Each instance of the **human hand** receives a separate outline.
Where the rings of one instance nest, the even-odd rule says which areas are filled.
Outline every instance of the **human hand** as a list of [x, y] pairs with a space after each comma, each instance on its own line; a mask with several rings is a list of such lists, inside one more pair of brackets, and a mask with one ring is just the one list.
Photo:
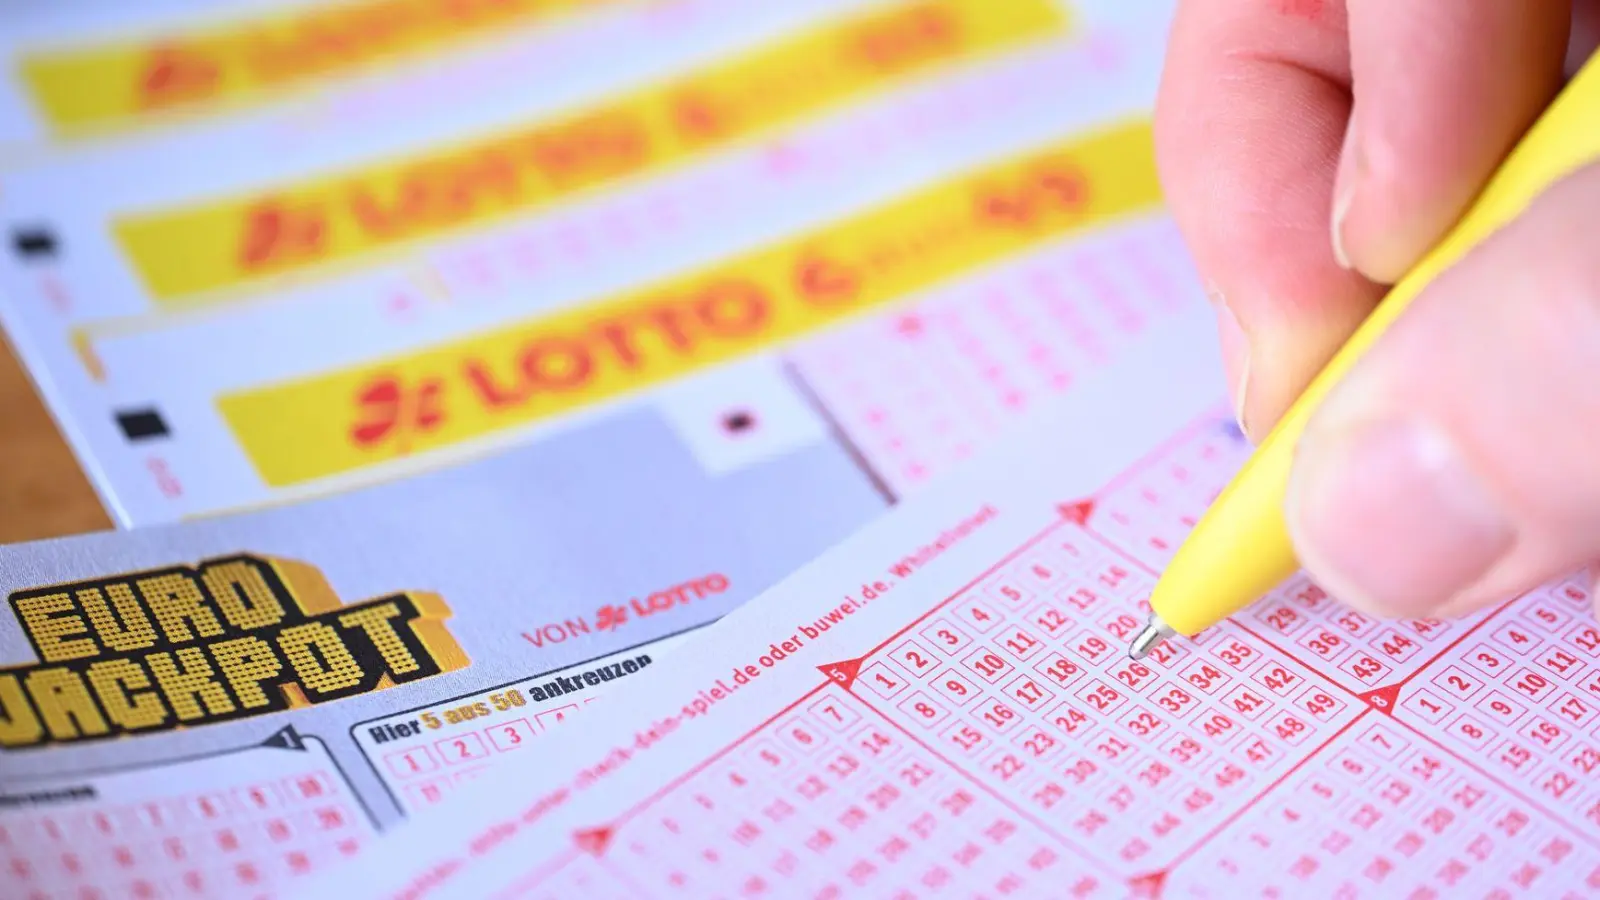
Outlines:
[[[1452, 226], [1509, 150], [1600, 40], [1600, 0], [1182, 0], [1172, 33], [1156, 119], [1157, 154], [1169, 203], [1216, 305], [1227, 371], [1242, 429], [1255, 440], [1266, 433], [1395, 281]], [[1343, 600], [1377, 615], [1415, 617], [1460, 615], [1600, 560], [1600, 447], [1600, 346], [1600, 165], [1567, 178], [1421, 293], [1313, 415], [1297, 451], [1286, 514], [1297, 552], [1310, 575]]]

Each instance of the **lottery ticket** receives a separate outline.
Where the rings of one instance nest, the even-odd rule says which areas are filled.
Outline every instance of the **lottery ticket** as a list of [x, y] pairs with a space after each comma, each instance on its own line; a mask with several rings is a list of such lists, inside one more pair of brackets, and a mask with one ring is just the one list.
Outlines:
[[[361, 262], [354, 270], [291, 267], [268, 278], [272, 291], [217, 292], [168, 303], [142, 283], [105, 230], [106, 213], [51, 213], [48, 229], [22, 213], [71, 188], [114, 210], [137, 205], [134, 194], [170, 196], [185, 180], [234, 177], [202, 173], [152, 181], [126, 178], [126, 162], [88, 173], [81, 167], [17, 175], [6, 197], [13, 216], [13, 264], [0, 267], [7, 327], [120, 525], [159, 522], [326, 493], [387, 479], [515, 443], [605, 403], [647, 399], [661, 383], [741, 354], [782, 353], [790, 340], [917, 295], [912, 284], [803, 325], [803, 333], [765, 327], [731, 347], [673, 346], [674, 359], [570, 397], [564, 412], [513, 411], [488, 427], [434, 429], [425, 385], [381, 384], [380, 369], [464, 347], [440, 340], [498, 333], [506, 346], [543, 324], [606, 331], [605, 315], [633, 315], [632, 330], [649, 329], [655, 305], [640, 284], [666, 294], [690, 284], [690, 273], [748, 277], [750, 264], [819, 240], [835, 241], [863, 229], [886, 254], [925, 240], [909, 212], [944, 195], [949, 214], [960, 215], [958, 191], [991, 190], [977, 180], [1022, 178], [1019, 167], [1120, 123], [1118, 117], [1148, 105], [1161, 52], [1149, 23], [1161, 10], [1131, 13], [1119, 4], [1011, 0], [999, 5], [949, 2], [882, 3], [771, 39], [777, 46], [906, 28], [942, 11], [957, 23], [972, 19], [975, 56], [932, 54], [937, 73], [897, 79], [890, 88], [773, 138], [739, 144], [688, 167], [456, 234], [426, 234], [394, 255], [353, 248]], [[1198, 303], [1184, 256], [1152, 225], [1137, 283], [1045, 287], [1055, 317], [1075, 320], [1077, 342], [1113, 351], [1176, 298]], [[1023, 222], [1013, 242], [957, 240], [942, 250], [948, 276], [979, 275], [1062, 240], [1156, 212], [1156, 182], [1146, 149], [1120, 159], [1102, 155], [1090, 176], [1116, 184], [1117, 203], [1085, 209], [1086, 221]], [[319, 395], [306, 409], [336, 428], [330, 431], [308, 418], [303, 470], [279, 472], [252, 427], [263, 421], [259, 413], [224, 414], [234, 396], [258, 405], [304, 381]], [[1052, 361], [1036, 346], [1058, 390], [1105, 354], [1070, 352]], [[1132, 290], [1154, 315], [1103, 317]], [[362, 156], [361, 138], [318, 145]], [[757, 46], [750, 59], [790, 59]], [[790, 363], [806, 388], [805, 361]], [[161, 246], [196, 247], [195, 241], [174, 239]], [[988, 53], [985, 34], [1006, 45]], [[450, 385], [445, 406], [460, 405]]]
[[[587, 411], [648, 398], [675, 379], [751, 355], [779, 358], [796, 371], [796, 384], [866, 441], [881, 441], [910, 486], [932, 469], [929, 453], [961, 459], [993, 425], [1027, 408], [1031, 395], [1069, 390], [1075, 378], [1136, 341], [1148, 326], [1203, 303], [1187, 257], [1160, 206], [1145, 123], [1120, 122], [977, 171], [690, 274], [433, 345], [417, 343], [440, 331], [402, 321], [339, 328], [326, 318], [310, 334], [324, 356], [397, 346], [402, 350], [321, 373], [297, 373], [293, 356], [260, 350], [307, 340], [304, 322], [272, 317], [196, 322], [192, 327], [104, 342], [98, 357], [111, 375], [97, 384], [62, 373], [57, 389], [74, 383], [95, 415], [76, 421], [123, 509], [150, 509], [145, 521], [325, 491], [354, 480], [389, 478], [461, 454], [524, 439]], [[944, 360], [942, 386], [880, 399], [877, 411], [852, 407], [844, 375], [892, 384], [895, 370], [880, 363], [868, 372], [872, 340], [913, 368], [919, 357]], [[886, 415], [932, 418], [920, 436], [885, 420]], [[517, 360], [543, 347], [555, 351], [522, 377]], [[713, 316], [674, 339], [675, 316]], [[868, 315], [893, 327], [849, 330], [848, 323]], [[1048, 165], [1067, 178], [1053, 196]], [[991, 310], [1006, 327], [985, 327]], [[941, 353], [949, 342], [959, 342], [959, 355]], [[934, 439], [943, 450], [912, 445]], [[176, 360], [187, 375], [173, 379]]]
[[640, 18], [681, 23], [695, 0], [517, 0], [475, 3], [440, 0], [338, 0], [331, 2], [236, 0], [205, 3], [171, 0], [124, 4], [88, 0], [71, 4], [11, 4], [3, 12], [8, 26], [0, 42], [6, 77], [0, 80], [0, 147], [19, 152], [189, 129], [281, 112], [290, 120], [308, 121], [338, 110], [376, 112], [382, 98], [404, 92], [425, 103], [448, 82], [457, 90], [483, 87], [486, 78], [514, 78], [535, 93], [554, 71], [535, 57], [557, 54], [570, 67], [577, 56], [569, 51], [614, 46]]
[[525, 91], [493, 91], [476, 101], [470, 94], [433, 113], [419, 97], [421, 113], [383, 127], [335, 121], [308, 134], [287, 133], [280, 116], [267, 118], [285, 132], [271, 139], [260, 122], [56, 156], [40, 165], [16, 166], [7, 178], [6, 206], [15, 226], [49, 231], [64, 262], [74, 249], [111, 294], [80, 299], [69, 322], [216, 304], [333, 270], [354, 268], [409, 246], [539, 213], [602, 187], [667, 171], [733, 144], [776, 133], [962, 65], [1070, 33], [1072, 18], [1055, 0], [901, 0], [823, 5], [805, 17], [768, 1], [731, 10], [693, 6], [680, 20], [656, 21], [642, 13], [606, 24], [631, 33], [581, 42], [587, 55], [623, 60]]
[[[1149, 588], [1179, 541], [1249, 451], [1210, 379], [1162, 377], [1157, 359], [1124, 358], [1123, 376], [1088, 384], [970, 465], [931, 487], [695, 638], [691, 648], [600, 702], [586, 731], [534, 765], [510, 767], [310, 882], [304, 896], [471, 897], [1407, 897], [1579, 898], [1600, 890], [1600, 789], [1591, 778], [1600, 705], [1600, 648], [1587, 589], [1575, 580], [1551, 584], [1478, 615], [1456, 621], [1376, 621], [1353, 612], [1299, 576], [1246, 612], [1137, 663], [1126, 646], [1145, 618]], [[1181, 362], [1193, 340], [1177, 331], [1165, 350]]]
[[[621, 411], [531, 446], [397, 483], [233, 517], [0, 548], [0, 784], [0, 895], [21, 900], [62, 897], [152, 898], [256, 896], [351, 854], [406, 817], [423, 817], [451, 794], [520, 755], [538, 756], [583, 727], [591, 701], [669, 658], [679, 643], [879, 513], [888, 500], [819, 416], [783, 406], [782, 369], [746, 364], [738, 374], [747, 400], [737, 411], [714, 408], [687, 384], [667, 407]], [[812, 495], [794, 503], [796, 484]]]

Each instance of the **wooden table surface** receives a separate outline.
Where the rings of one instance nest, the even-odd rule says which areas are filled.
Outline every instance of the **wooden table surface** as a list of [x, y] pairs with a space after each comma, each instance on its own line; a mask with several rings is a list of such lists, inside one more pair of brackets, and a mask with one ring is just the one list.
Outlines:
[[0, 340], [0, 544], [110, 528], [111, 522], [75, 458], [37, 394], [33, 384], [4, 340]]

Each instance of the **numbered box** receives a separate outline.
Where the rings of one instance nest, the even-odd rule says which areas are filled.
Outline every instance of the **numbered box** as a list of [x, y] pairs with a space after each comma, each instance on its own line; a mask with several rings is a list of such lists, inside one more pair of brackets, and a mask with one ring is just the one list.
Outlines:
[[1482, 720], [1466, 712], [1455, 717], [1446, 728], [1446, 732], [1463, 744], [1476, 750], [1481, 750], [1498, 737], [1500, 733]]
[[1043, 685], [1039, 679], [1030, 673], [1024, 672], [1013, 679], [1004, 686], [1002, 693], [1007, 700], [1030, 712], [1039, 710], [1055, 699], [1056, 694]]
[[1370, 649], [1392, 664], [1405, 664], [1421, 652], [1422, 644], [1398, 629], [1387, 626], [1366, 642]]
[[975, 599], [966, 599], [956, 606], [956, 619], [959, 625], [980, 635], [986, 635], [1002, 623], [1002, 618], [992, 607]]
[[1530, 628], [1518, 622], [1507, 622], [1491, 632], [1491, 641], [1516, 656], [1521, 657], [1530, 654], [1540, 643]]
[[434, 742], [434, 748], [445, 765], [453, 767], [485, 759], [490, 754], [479, 733], [468, 732], [453, 738], [442, 739]]
[[1340, 699], [1330, 691], [1314, 685], [1306, 688], [1297, 695], [1293, 702], [1293, 706], [1297, 714], [1304, 715], [1323, 723], [1330, 723], [1348, 707], [1348, 703]]
[[998, 734], [1005, 735], [1020, 726], [1025, 721], [1016, 707], [1004, 700], [990, 697], [986, 697], [971, 709], [970, 714], [980, 723]]
[[1041, 726], [1029, 723], [1012, 734], [1011, 743], [1021, 751], [1025, 759], [1037, 762], [1051, 760], [1065, 749], [1064, 741]]
[[1432, 724], [1437, 724], [1456, 710], [1456, 706], [1435, 693], [1424, 688], [1419, 688], [1410, 692], [1401, 703], [1402, 708]]
[[1461, 658], [1466, 664], [1488, 679], [1497, 680], [1515, 668], [1512, 659], [1504, 651], [1483, 642], [1479, 642], [1465, 652]]
[[1070, 629], [1073, 621], [1062, 607], [1047, 601], [1037, 605], [1026, 614], [1026, 620], [1047, 639], [1052, 640], [1060, 638]]
[[1292, 638], [1310, 623], [1309, 615], [1284, 602], [1264, 603], [1252, 614], [1254, 618], [1268, 629], [1286, 638]]
[[1536, 628], [1552, 635], [1560, 633], [1572, 624], [1573, 618], [1567, 611], [1555, 607], [1547, 602], [1539, 602], [1535, 602], [1519, 609], [1519, 617]]
[[897, 667], [883, 662], [873, 662], [859, 673], [856, 684], [863, 685], [881, 698], [892, 699], [905, 691], [910, 683], [909, 677]]
[[1312, 727], [1307, 718], [1295, 712], [1284, 710], [1274, 714], [1265, 721], [1264, 726], [1270, 734], [1289, 746], [1298, 747], [1312, 734]]
[[1562, 640], [1583, 654], [1591, 658], [1600, 658], [1600, 628], [1592, 624], [1585, 624], [1581, 623], [1566, 632]]
[[1166, 718], [1152, 711], [1135, 705], [1127, 708], [1117, 719], [1123, 730], [1132, 735], [1141, 743], [1152, 744], [1170, 729], [1170, 723]]
[[1031, 632], [1019, 626], [1012, 626], [999, 633], [997, 640], [1000, 647], [1022, 662], [1027, 663], [1046, 650], [1046, 646], [1042, 640]]
[[501, 723], [488, 727], [484, 731], [496, 752], [508, 752], [526, 747], [536, 735], [534, 727], [525, 717]]
[[922, 678], [936, 667], [934, 655], [916, 641], [909, 640], [902, 643], [890, 652], [893, 659], [899, 667], [914, 677]]
[[917, 690], [897, 705], [900, 711], [910, 720], [920, 726], [932, 729], [950, 716], [950, 710], [921, 690]]
[[1087, 668], [1070, 660], [1061, 654], [1052, 652], [1041, 657], [1033, 663], [1032, 669], [1043, 677], [1048, 684], [1057, 689], [1066, 689], [1087, 675]]
[[963, 630], [944, 618], [938, 618], [919, 633], [927, 644], [946, 656], [954, 656], [972, 642], [972, 638]]
[[1558, 751], [1573, 737], [1573, 732], [1544, 716], [1534, 715], [1522, 724], [1516, 732], [1532, 746], [1537, 747], [1546, 754]]
[[983, 697], [982, 691], [974, 681], [953, 668], [948, 668], [930, 681], [931, 685], [938, 694], [957, 708], [963, 708]]
[[277, 788], [271, 784], [258, 784], [236, 789], [232, 792], [235, 803], [242, 809], [253, 812], [266, 812], [282, 805], [283, 799]]
[[1391, 667], [1368, 653], [1356, 652], [1343, 662], [1340, 669], [1352, 675], [1362, 684], [1375, 686], [1387, 680], [1393, 671]]
[[405, 790], [411, 805], [425, 807], [434, 805], [443, 801], [447, 796], [449, 789], [447, 782], [435, 779], [406, 785]]
[[[983, 592], [985, 598], [1003, 608], [1013, 610], [1019, 610], [1035, 597], [1032, 586], [1026, 584], [1014, 573], [1008, 573], [1007, 577], [986, 587]], [[1041, 563], [1035, 565], [1048, 572], [1052, 570]]]
[[959, 749], [962, 754], [971, 757], [983, 752], [995, 742], [986, 731], [978, 728], [972, 723], [957, 719], [940, 733], [942, 739], [947, 743]]
[[565, 723], [569, 718], [577, 713], [580, 709], [579, 704], [566, 704], [552, 710], [540, 713], [535, 716], [535, 722], [540, 729], [546, 731]]
[[1325, 661], [1331, 662], [1350, 649], [1350, 642], [1334, 631], [1326, 628], [1310, 629], [1297, 639], [1296, 643]]
[[990, 685], [999, 683], [1001, 679], [1011, 674], [1015, 668], [1012, 663], [989, 647], [979, 644], [962, 661], [965, 668]]
[[1084, 628], [1066, 641], [1066, 649], [1091, 668], [1097, 668], [1108, 661], [1119, 658], [1126, 658], [1126, 645], [1117, 648], [1111, 641], [1092, 631]]
[[1203, 707], [1194, 720], [1194, 726], [1204, 738], [1215, 746], [1226, 746], [1240, 737], [1244, 731], [1239, 721], [1227, 713], [1208, 707]]
[[1227, 692], [1222, 699], [1223, 708], [1249, 721], [1257, 721], [1272, 711], [1275, 705], [1264, 694], [1245, 685], [1239, 685]]
[[769, 738], [761, 738], [752, 742], [745, 755], [750, 768], [758, 771], [773, 772], [781, 772], [789, 768], [797, 758], [792, 752]]
[[795, 753], [805, 756], [813, 755], [829, 743], [827, 736], [812, 724], [808, 717], [797, 716], [790, 719], [776, 729], [778, 739], [786, 747]]
[[1304, 678], [1290, 670], [1289, 664], [1276, 657], [1270, 657], [1250, 675], [1250, 679], [1280, 697], [1287, 697], [1304, 684]]
[[1198, 658], [1180, 670], [1180, 677], [1192, 687], [1205, 694], [1215, 696], [1233, 683], [1233, 679], [1209, 660], [1202, 658]]
[[1509, 726], [1513, 725], [1526, 714], [1527, 710], [1522, 703], [1497, 690], [1491, 690], [1474, 700], [1473, 707], [1500, 725]]
[[1541, 703], [1557, 690], [1553, 680], [1527, 666], [1523, 666], [1506, 678], [1505, 683], [1509, 685], [1516, 696]]
[[1148, 695], [1147, 701], [1152, 703], [1167, 716], [1175, 721], [1182, 721], [1199, 707], [1199, 702], [1195, 694], [1174, 681], [1168, 680], [1158, 684]]
[[1224, 665], [1238, 673], [1242, 673], [1260, 661], [1262, 657], [1261, 653], [1247, 642], [1237, 638], [1230, 637], [1220, 640], [1210, 648], [1212, 655]]
[[1450, 665], [1429, 679], [1432, 683], [1451, 697], [1461, 701], [1468, 701], [1485, 687], [1485, 681], [1482, 677], [1473, 675], [1454, 665]]
[[861, 719], [860, 714], [844, 701], [832, 696], [825, 696], [809, 706], [808, 710], [813, 720], [820, 723], [823, 727], [836, 732], [843, 732], [855, 726]]
[[870, 721], [850, 738], [850, 744], [866, 758], [881, 763], [891, 760], [903, 749], [903, 744], [891, 727]]
[[318, 771], [310, 773], [299, 774], [283, 779], [280, 784], [286, 797], [292, 802], [299, 801], [315, 801], [338, 794], [336, 782], [327, 772]]
[[1547, 644], [1536, 653], [1535, 658], [1544, 671], [1563, 681], [1571, 682], [1583, 674], [1589, 666], [1568, 648], [1560, 644]]
[[1363, 787], [1379, 775], [1379, 767], [1366, 754], [1348, 746], [1334, 754], [1327, 762], [1326, 768], [1333, 780], [1353, 790]]

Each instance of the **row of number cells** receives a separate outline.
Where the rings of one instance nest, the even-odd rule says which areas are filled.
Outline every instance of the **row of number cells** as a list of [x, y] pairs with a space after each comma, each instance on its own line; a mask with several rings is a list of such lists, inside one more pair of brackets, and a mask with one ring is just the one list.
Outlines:
[[1093, 520], [1095, 529], [1150, 570], [1162, 571], [1200, 516], [1246, 458], [1249, 446], [1230, 421], [1208, 422], [1132, 474], [1128, 480], [1097, 499]]
[[826, 334], [794, 351], [798, 368], [873, 464], [897, 490], [909, 491], [984, 447], [1002, 423], [1076, 384], [1082, 373], [1105, 363], [1151, 324], [1172, 312], [1192, 275], [1173, 224], [1164, 219], [1039, 254], [1026, 264], [996, 272], [980, 285], [937, 294], [909, 309]]
[[916, 897], [960, 886], [979, 886], [994, 896], [1026, 896], [1030, 890], [1056, 889], [1072, 876], [1059, 849], [1030, 835], [1013, 814], [971, 784], [938, 756], [908, 740], [899, 730], [846, 694], [830, 686], [797, 711], [747, 738], [706, 770], [657, 803], [618, 836], [629, 857], [629, 870], [655, 887], [681, 896], [789, 896], [837, 898], [867, 893], [884, 897]]
[[111, 806], [65, 813], [10, 812], [0, 817], [0, 852], [4, 853], [3, 879], [44, 892], [71, 887], [77, 896], [129, 897], [192, 896], [262, 886], [316, 869], [325, 859], [352, 854], [358, 847], [356, 813], [336, 795], [335, 781], [322, 771], [282, 779], [166, 800]]
[[1529, 790], [1557, 813], [1590, 830], [1600, 826], [1600, 785], [1595, 782], [1600, 765], [1600, 632], [1594, 624], [1588, 591], [1573, 582], [1541, 589], [1514, 602], [1466, 640], [1407, 691], [1400, 701], [1400, 713], [1453, 747], [1487, 763], [1488, 768], [1520, 789]]
[[1435, 900], [1470, 890], [1472, 896], [1493, 898], [1581, 896], [1600, 886], [1600, 856], [1588, 842], [1428, 741], [1378, 718], [1371, 720], [1296, 774], [1274, 801], [1230, 831], [1189, 873], [1201, 883], [1223, 874], [1239, 891], [1266, 896], [1390, 896], [1419, 900]]
[[1432, 619], [1380, 621], [1345, 607], [1300, 573], [1267, 595], [1246, 614], [1253, 627], [1287, 651], [1307, 660], [1349, 691], [1360, 693], [1404, 680], [1435, 660], [1440, 650], [1480, 620], [1484, 613], [1450, 621]]

